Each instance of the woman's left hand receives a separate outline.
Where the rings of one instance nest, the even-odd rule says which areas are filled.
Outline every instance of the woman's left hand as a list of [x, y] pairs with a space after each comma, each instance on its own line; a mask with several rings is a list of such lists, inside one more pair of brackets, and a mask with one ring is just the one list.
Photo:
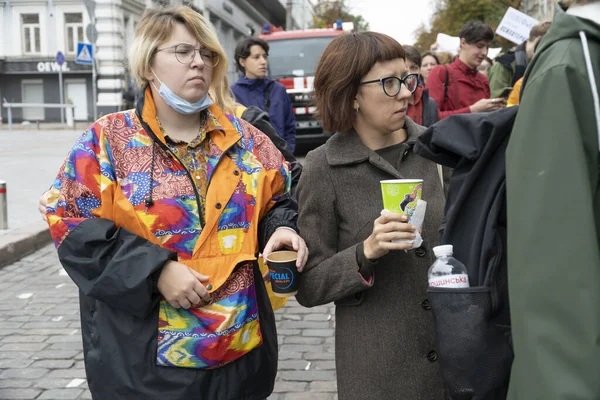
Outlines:
[[38, 205], [38, 210], [41, 214], [41, 218], [45, 221], [47, 221], [46, 211], [46, 207], [48, 202], [48, 198], [51, 190], [47, 190], [47, 191], [43, 193], [39, 200]]
[[308, 249], [305, 242], [297, 233], [290, 229], [281, 228], [275, 231], [270, 238], [263, 251], [263, 258], [266, 264], [266, 257], [271, 253], [284, 247], [290, 248], [297, 252], [297, 259], [296, 266], [301, 273], [308, 259]]

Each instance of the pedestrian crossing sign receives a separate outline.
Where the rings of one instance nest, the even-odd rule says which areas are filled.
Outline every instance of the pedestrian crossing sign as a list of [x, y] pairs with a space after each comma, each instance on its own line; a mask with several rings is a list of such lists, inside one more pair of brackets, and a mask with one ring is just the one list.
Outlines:
[[80, 64], [93, 65], [93, 56], [92, 45], [90, 44], [79, 42], [77, 45], [77, 53], [75, 61], [76, 63]]

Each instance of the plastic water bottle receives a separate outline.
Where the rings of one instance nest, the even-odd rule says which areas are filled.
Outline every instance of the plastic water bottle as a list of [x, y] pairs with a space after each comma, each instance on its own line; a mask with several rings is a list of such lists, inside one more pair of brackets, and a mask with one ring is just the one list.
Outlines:
[[469, 284], [468, 273], [465, 265], [453, 257], [453, 245], [442, 245], [433, 248], [434, 253], [437, 258], [428, 271], [429, 287], [460, 288], [468, 288]]

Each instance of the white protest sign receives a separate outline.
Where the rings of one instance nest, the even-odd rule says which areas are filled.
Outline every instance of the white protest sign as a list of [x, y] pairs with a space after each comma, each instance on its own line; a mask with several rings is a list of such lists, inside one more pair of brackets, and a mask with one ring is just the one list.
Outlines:
[[454, 37], [443, 33], [438, 33], [434, 47], [436, 52], [447, 52], [453, 55], [457, 54], [460, 47], [460, 40], [458, 37]]
[[499, 55], [502, 49], [503, 48], [489, 48], [488, 51], [488, 55], [487, 57], [493, 60]]
[[517, 44], [521, 44], [529, 38], [529, 33], [532, 27], [538, 23], [539, 21], [511, 7], [510, 6], [496, 30], [497, 34]]

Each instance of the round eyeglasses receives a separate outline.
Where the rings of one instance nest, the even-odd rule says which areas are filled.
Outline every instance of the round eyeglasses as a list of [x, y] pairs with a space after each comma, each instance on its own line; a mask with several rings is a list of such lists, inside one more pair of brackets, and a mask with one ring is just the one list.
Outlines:
[[173, 49], [173, 52], [177, 60], [178, 61], [183, 64], [191, 64], [193, 61], [197, 52], [200, 56], [204, 64], [208, 67], [215, 67], [219, 63], [220, 59], [218, 53], [204, 48], [196, 48], [189, 44], [184, 43], [155, 50], [160, 51]]
[[387, 96], [392, 97], [397, 96], [401, 89], [403, 83], [412, 95], [418, 86], [418, 74], [409, 74], [401, 78], [395, 77], [395, 76], [383, 78], [380, 79], [362, 82], [360, 83], [361, 85], [375, 83], [381, 83], [383, 91]]

